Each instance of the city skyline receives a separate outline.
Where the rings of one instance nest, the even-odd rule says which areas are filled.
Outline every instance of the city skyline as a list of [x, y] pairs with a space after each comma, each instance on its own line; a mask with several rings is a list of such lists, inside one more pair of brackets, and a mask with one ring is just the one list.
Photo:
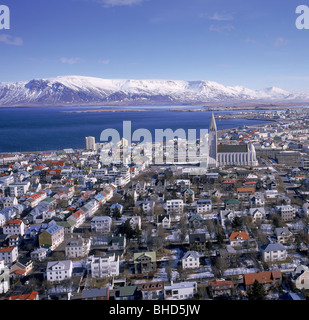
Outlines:
[[1, 70], [0, 82], [28, 81], [34, 78], [49, 78], [61, 75], [76, 75], [115, 79], [159, 79], [182, 80], [209, 80], [232, 86], [239, 85], [254, 89], [260, 89], [272, 86], [295, 92], [307, 92], [308, 82], [307, 67], [304, 63], [308, 49], [309, 30], [297, 30], [295, 23], [297, 16], [295, 10], [300, 3], [294, 3], [278, 1], [252, 1], [248, 3], [241, 1], [182, 0], [178, 1], [145, 0], [73, 0], [46, 2], [35, 0], [25, 2], [7, 0], [4, 4], [10, 8], [10, 30], [0, 30]]

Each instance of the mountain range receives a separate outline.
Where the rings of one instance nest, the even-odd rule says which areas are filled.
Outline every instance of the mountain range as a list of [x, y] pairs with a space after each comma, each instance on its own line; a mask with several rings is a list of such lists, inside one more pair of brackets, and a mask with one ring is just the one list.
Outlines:
[[113, 105], [159, 105], [204, 104], [259, 103], [305, 103], [309, 102], [309, 95], [302, 93], [293, 93], [274, 87], [267, 88], [262, 90], [254, 90], [239, 86], [225, 86], [216, 82], [203, 80], [197, 81], [171, 80], [142, 80], [120, 79], [108, 79], [80, 76], [59, 76], [59, 77], [44, 79], [36, 79], [26, 82], [4, 82], [0, 83], [0, 106], [70, 106]]

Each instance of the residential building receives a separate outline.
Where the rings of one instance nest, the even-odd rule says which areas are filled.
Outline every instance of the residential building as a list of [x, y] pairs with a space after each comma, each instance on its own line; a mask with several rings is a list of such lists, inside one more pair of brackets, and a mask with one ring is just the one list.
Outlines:
[[3, 294], [4, 294], [9, 290], [10, 286], [9, 269], [5, 264], [4, 262], [5, 261], [0, 259], [0, 295]]
[[47, 255], [48, 249], [41, 247], [42, 248], [38, 248], [32, 251], [30, 254], [32, 260], [41, 261], [45, 260], [45, 259]]
[[114, 253], [113, 254], [109, 254], [104, 256], [93, 256], [91, 259], [91, 273], [93, 278], [100, 278], [118, 276], [119, 274], [119, 256]]
[[25, 226], [22, 220], [16, 219], [14, 220], [10, 220], [6, 222], [3, 226], [3, 234], [12, 235], [18, 235], [23, 236], [25, 232]]
[[198, 199], [196, 203], [196, 212], [199, 214], [208, 213], [206, 212], [211, 212], [212, 208], [212, 201], [209, 199]]
[[65, 249], [65, 253], [66, 257], [71, 258], [75, 258], [79, 257], [80, 258], [88, 256], [88, 255], [90, 251], [91, 242], [89, 238], [83, 238], [79, 236], [78, 238], [70, 241], [66, 244]]
[[109, 300], [109, 287], [104, 287], [106, 288], [100, 288], [84, 289], [82, 292], [82, 300]]
[[232, 281], [223, 279], [215, 279], [215, 280], [208, 282], [208, 291], [211, 298], [224, 297], [228, 297], [232, 296], [234, 285]]
[[155, 202], [151, 200], [144, 200], [142, 201], [136, 201], [135, 204], [136, 207], [140, 207], [142, 211], [145, 215], [152, 215], [154, 212]]
[[283, 244], [287, 244], [293, 242], [294, 239], [293, 234], [288, 228], [289, 227], [282, 227], [278, 228], [275, 228], [275, 235], [277, 239], [277, 242]]
[[292, 274], [292, 280], [298, 290], [308, 290], [309, 288], [309, 270], [308, 266], [304, 265], [300, 265], [296, 267]]
[[134, 253], [133, 259], [134, 265], [135, 273], [145, 273], [152, 272], [156, 271], [156, 252], [151, 251], [153, 252], [140, 252]]
[[258, 283], [263, 284], [265, 290], [269, 290], [270, 288], [274, 288], [281, 284], [282, 282], [282, 274], [280, 270], [274, 270], [272, 271], [266, 271], [254, 273], [250, 273], [244, 274], [244, 282], [246, 290], [249, 291], [256, 280]]
[[173, 283], [173, 282], [169, 285], [165, 286], [164, 290], [165, 292], [165, 299], [168, 300], [185, 300], [193, 298], [195, 293], [197, 292], [197, 282], [189, 281], [184, 281], [186, 282]]
[[111, 231], [112, 222], [112, 218], [108, 216], [96, 216], [91, 219], [91, 231], [94, 232], [103, 233], [107, 233]]
[[57, 282], [69, 279], [72, 277], [73, 264], [71, 260], [62, 260], [60, 261], [48, 261], [47, 264], [46, 273], [47, 281], [53, 282]]
[[41, 247], [50, 248], [48, 249], [53, 250], [57, 247], [63, 242], [64, 238], [64, 228], [59, 225], [55, 224], [50, 226], [45, 230], [39, 234], [39, 246]]
[[191, 269], [198, 268], [200, 265], [200, 258], [198, 253], [194, 251], [187, 251], [183, 257], [182, 260], [182, 268], [185, 269]]
[[230, 244], [234, 247], [243, 247], [247, 245], [248, 243], [249, 238], [250, 238], [248, 233], [244, 231], [238, 231], [236, 232], [232, 232], [229, 238], [230, 242]]
[[17, 260], [18, 256], [18, 247], [1, 247], [0, 250], [0, 261], [4, 261], [5, 264], [11, 264]]
[[280, 214], [282, 221], [286, 222], [287, 221], [291, 221], [295, 218], [296, 210], [295, 208], [290, 205], [279, 205], [281, 206], [276, 206], [276, 211]]
[[268, 262], [282, 261], [286, 260], [287, 256], [287, 252], [285, 246], [279, 243], [269, 243], [269, 244], [262, 246], [261, 250], [263, 261]]
[[176, 214], [176, 215], [184, 213], [183, 212], [184, 204], [182, 199], [173, 199], [171, 200], [167, 200], [166, 202], [166, 206], [167, 214]]
[[157, 216], [157, 221], [158, 225], [163, 225], [161, 226], [165, 229], [167, 229], [171, 228], [171, 219], [170, 215], [166, 214], [162, 214]]
[[142, 300], [163, 300], [164, 296], [164, 281], [155, 281], [153, 282], [143, 283], [142, 286], [141, 290], [142, 294]]

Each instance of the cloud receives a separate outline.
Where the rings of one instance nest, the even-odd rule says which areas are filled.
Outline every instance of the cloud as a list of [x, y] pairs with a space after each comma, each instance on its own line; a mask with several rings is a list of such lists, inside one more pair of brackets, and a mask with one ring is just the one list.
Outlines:
[[225, 34], [229, 32], [234, 30], [235, 28], [232, 24], [226, 25], [216, 26], [212, 24], [209, 27], [209, 31], [217, 32], [219, 33], [223, 33]]
[[287, 45], [289, 41], [283, 38], [283, 37], [279, 37], [275, 39], [273, 43], [273, 46], [276, 47]]
[[246, 38], [245, 41], [247, 43], [256, 44], [257, 41], [254, 39], [250, 38]]
[[63, 63], [72, 64], [70, 65], [75, 64], [82, 61], [82, 59], [78, 58], [69, 58], [63, 57], [59, 60]]
[[129, 6], [142, 3], [143, 2], [148, 1], [146, 0], [96, 0], [96, 2], [100, 3], [105, 7], [123, 6]]
[[231, 14], [221, 13], [216, 12], [212, 15], [214, 16], [211, 16], [207, 17], [211, 20], [220, 21], [228, 21], [233, 20], [233, 16]]
[[98, 62], [102, 64], [105, 64], [106, 65], [110, 63], [110, 59], [100, 59]]
[[0, 42], [2, 42], [6, 44], [11, 45], [19, 46], [23, 45], [23, 40], [19, 37], [13, 37], [7, 34], [0, 34]]

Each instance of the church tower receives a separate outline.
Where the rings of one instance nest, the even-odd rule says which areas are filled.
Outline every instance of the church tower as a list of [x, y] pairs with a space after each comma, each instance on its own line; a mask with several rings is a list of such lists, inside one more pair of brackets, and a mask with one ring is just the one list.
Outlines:
[[209, 168], [213, 168], [217, 167], [217, 128], [215, 118], [213, 112], [212, 115], [209, 130], [209, 157], [208, 166]]

